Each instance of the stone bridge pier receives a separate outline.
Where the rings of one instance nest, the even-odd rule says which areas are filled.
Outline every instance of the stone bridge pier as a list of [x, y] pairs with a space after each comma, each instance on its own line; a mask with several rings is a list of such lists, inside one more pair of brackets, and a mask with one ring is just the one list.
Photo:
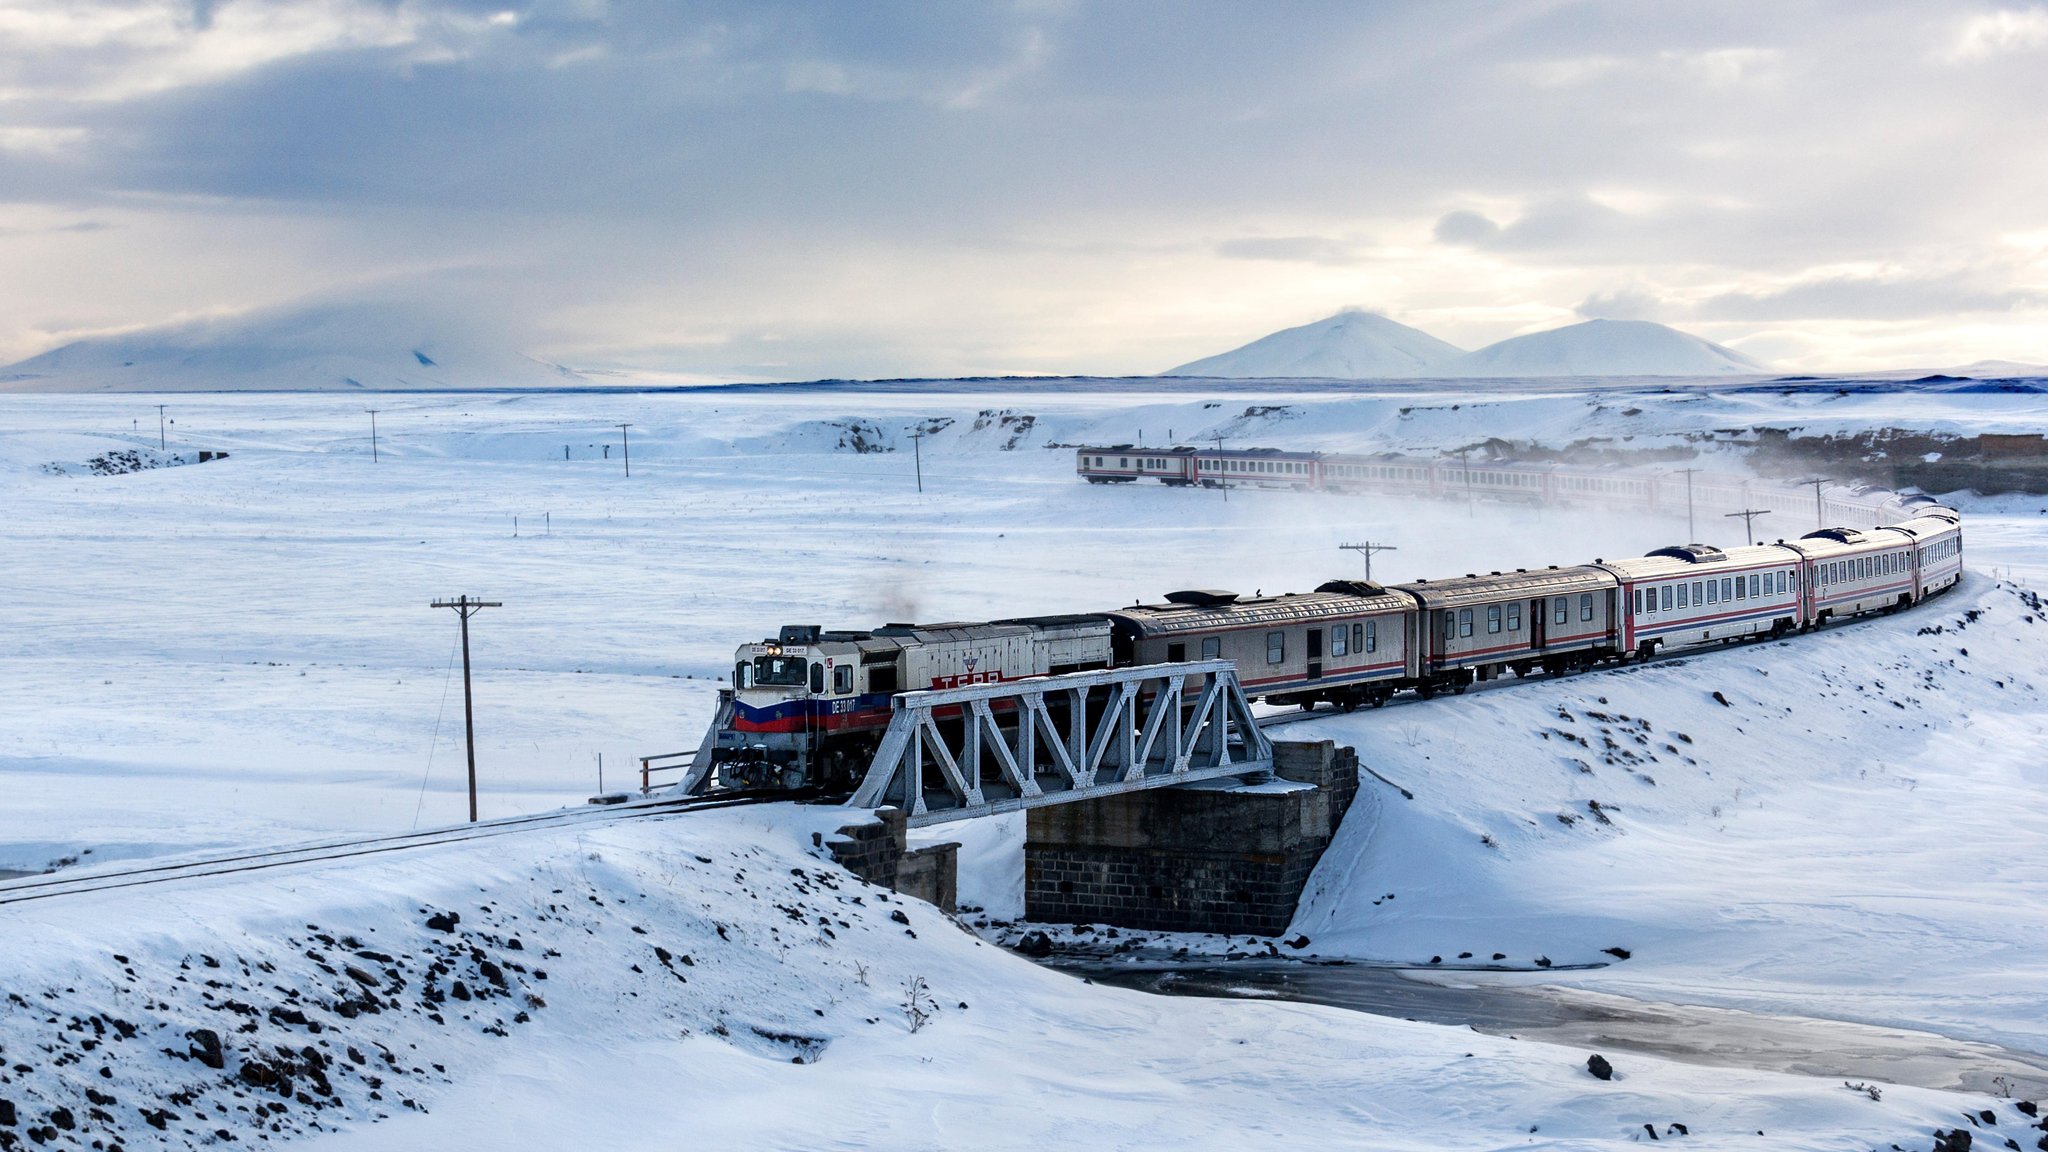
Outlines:
[[1249, 785], [1227, 781], [1111, 796], [1028, 811], [1025, 853], [1025, 918], [1032, 921], [1107, 924], [1140, 929], [1277, 936], [1287, 930], [1307, 880], [1358, 792], [1358, 762], [1354, 750], [1321, 741], [1274, 743], [1274, 781]]
[[[1287, 929], [1308, 879], [1358, 792], [1359, 768], [1355, 750], [1321, 742], [1275, 742], [1272, 780], [1249, 785], [1236, 778], [1114, 794], [1026, 810], [1025, 919], [1040, 922], [1105, 924], [1137, 929], [1277, 936]], [[883, 807], [872, 821], [846, 827], [826, 846], [845, 867], [873, 883], [953, 909], [957, 881], [955, 844], [906, 851], [904, 813]]]

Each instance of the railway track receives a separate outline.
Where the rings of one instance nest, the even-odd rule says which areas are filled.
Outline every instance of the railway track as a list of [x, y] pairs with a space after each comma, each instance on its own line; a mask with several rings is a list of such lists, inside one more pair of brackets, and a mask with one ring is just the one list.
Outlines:
[[111, 868], [81, 875], [47, 874], [0, 883], [0, 906], [55, 898], [387, 854], [555, 828], [677, 815], [696, 811], [774, 801], [802, 800], [814, 793], [805, 791], [646, 800], [615, 807], [559, 810], [423, 831], [286, 846], [190, 860]]

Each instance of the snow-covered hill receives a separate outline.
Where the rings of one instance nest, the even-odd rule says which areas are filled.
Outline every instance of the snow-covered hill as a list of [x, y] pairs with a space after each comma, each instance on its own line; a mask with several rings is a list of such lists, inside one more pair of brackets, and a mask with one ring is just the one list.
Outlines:
[[432, 308], [378, 303], [299, 305], [80, 340], [0, 369], [0, 391], [81, 392], [426, 390], [557, 387], [587, 383], [577, 372], [499, 348], [467, 324]]
[[1327, 378], [1342, 379], [1397, 378], [1432, 375], [1434, 367], [1459, 356], [1462, 350], [1429, 334], [1370, 312], [1347, 310], [1316, 322], [1276, 332], [1233, 350], [1172, 368], [1161, 375], [1224, 378]]
[[1554, 330], [1505, 339], [1434, 367], [1431, 376], [1504, 378], [1521, 377], [1683, 376], [1688, 377], [1763, 374], [1769, 367], [1738, 352], [1654, 322], [1596, 319]]

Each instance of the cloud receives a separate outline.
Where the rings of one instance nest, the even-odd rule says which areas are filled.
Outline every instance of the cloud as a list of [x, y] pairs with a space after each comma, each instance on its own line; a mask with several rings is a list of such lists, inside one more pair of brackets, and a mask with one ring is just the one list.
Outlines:
[[2029, 7], [2000, 10], [1971, 17], [1962, 24], [1947, 54], [1950, 61], [1971, 61], [2002, 54], [2032, 50], [2048, 44], [2048, 8]]
[[[1816, 354], [1867, 337], [1800, 313], [1906, 316], [1930, 332], [2001, 324], [2016, 345], [2048, 343], [2037, 314], [2006, 305], [2048, 272], [2006, 238], [2048, 234], [2048, 111], [2019, 65], [2042, 47], [2043, 3], [1967, 8], [1942, 0], [1827, 0], [1773, 9], [1644, 6], [1621, 0], [1359, 5], [1319, 0], [1258, 10], [1216, 0], [1174, 4], [837, 5], [781, 0], [0, 0], [0, 344], [0, 359], [40, 351], [26, 335], [66, 318], [106, 329], [147, 324], [190, 310], [236, 310], [453, 267], [489, 268], [545, 286], [517, 304], [539, 351], [697, 373], [776, 362], [787, 375], [1003, 370], [1140, 371], [1205, 354], [1212, 332], [1276, 329], [1323, 316], [1331, 298], [1367, 298], [1467, 338], [1581, 311], [1615, 314], [1708, 299], [1721, 340], [1747, 340], [1807, 323]], [[1890, 287], [1811, 287], [1878, 256]], [[1991, 270], [1937, 292], [1927, 286], [1970, 264]], [[55, 232], [76, 220], [104, 221], [119, 232]], [[670, 339], [682, 319], [715, 339]]]
[[1584, 298], [1574, 309], [1575, 313], [1584, 319], [1637, 320], [1659, 320], [1667, 314], [1668, 308], [1666, 301], [1654, 292], [1642, 286], [1626, 286], [1604, 293], [1593, 293]]
[[1832, 277], [1816, 279], [1761, 293], [1727, 293], [1707, 298], [1694, 311], [1701, 319], [1754, 321], [1835, 318], [1874, 320], [1906, 320], [1937, 316], [2007, 311], [2043, 302], [2038, 293], [1986, 284], [1971, 276], [1957, 274], [1931, 277]]
[[1588, 241], [1627, 226], [1628, 215], [1584, 195], [1546, 197], [1533, 203], [1511, 222], [1502, 226], [1481, 213], [1468, 210], [1453, 211], [1437, 219], [1433, 233], [1440, 242], [1509, 252], [1554, 249]]
[[1357, 246], [1348, 242], [1321, 236], [1287, 236], [1283, 237], [1250, 237], [1227, 240], [1217, 245], [1217, 254], [1227, 259], [1276, 261], [1338, 266], [1360, 263], [1364, 257]]

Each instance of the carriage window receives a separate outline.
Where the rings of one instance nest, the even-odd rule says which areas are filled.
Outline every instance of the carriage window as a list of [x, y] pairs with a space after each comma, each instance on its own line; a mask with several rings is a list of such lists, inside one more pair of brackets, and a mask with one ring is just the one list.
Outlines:
[[1704, 590], [1707, 585], [1697, 581], [1693, 583], [1693, 601], [1696, 606], [1704, 605], [1707, 602], [1704, 597]]
[[[1364, 652], [1374, 652], [1377, 648], [1376, 621], [1368, 621], [1363, 625], [1364, 633]], [[1354, 625], [1354, 631], [1360, 626]]]
[[752, 665], [744, 660], [736, 664], [733, 679], [735, 689], [746, 689], [753, 687], [752, 674]]
[[1507, 628], [1511, 633], [1521, 630], [1521, 607], [1518, 602], [1507, 606]]
[[1281, 631], [1268, 632], [1266, 637], [1267, 649], [1267, 663], [1272, 664], [1278, 664], [1283, 662], [1285, 658], [1285, 633]]
[[1464, 637], [1469, 637], [1473, 635], [1473, 611], [1469, 609], [1459, 610], [1458, 622], [1459, 626], [1459, 636]]
[[1721, 599], [1724, 603], [1733, 599], [1733, 595], [1731, 587], [1732, 579], [1724, 578], [1719, 581], [1720, 586]]
[[1777, 572], [1777, 592], [1782, 595], [1787, 593], [1788, 589], [1788, 573], [1784, 571]]
[[846, 664], [841, 664], [834, 667], [833, 684], [834, 693], [842, 694], [851, 692], [853, 684], [853, 666]]
[[1497, 605], [1487, 607], [1487, 631], [1491, 634], [1499, 633], [1502, 628], [1502, 607]]
[[1456, 637], [1456, 620], [1455, 613], [1450, 610], [1444, 610], [1441, 614], [1443, 638], [1447, 641]]
[[1569, 622], [1569, 602], [1566, 596], [1555, 597], [1553, 622], [1558, 625], [1563, 625]]
[[1661, 590], [1660, 600], [1662, 609], [1667, 611], [1673, 609], [1674, 597], [1674, 590], [1672, 586], [1663, 586]]
[[1681, 608], [1688, 607], [1687, 585], [1681, 582], [1677, 585], [1676, 594], [1676, 607]]
[[1736, 599], [1742, 599], [1746, 597], [1747, 589], [1747, 581], [1741, 577], [1736, 577], [1734, 580], [1734, 591]]
[[1186, 660], [1186, 647], [1184, 643], [1171, 643], [1167, 645], [1166, 660], [1171, 663], [1178, 663]]
[[1748, 577], [1749, 591], [1750, 598], [1755, 598], [1761, 596], [1761, 586], [1762, 576], [1754, 574]]
[[1221, 654], [1221, 646], [1220, 637], [1205, 637], [1201, 643], [1201, 655], [1204, 660], [1220, 659]]
[[1654, 613], [1656, 609], [1656, 592], [1654, 588], [1638, 590], [1641, 598], [1640, 613]]
[[824, 666], [820, 663], [810, 664], [809, 683], [810, 692], [814, 694], [823, 694], [825, 686]]
[[1343, 624], [1330, 627], [1329, 644], [1330, 655], [1334, 657], [1348, 655], [1348, 642], [1349, 628]]
[[1119, 457], [1119, 468], [1124, 468], [1129, 466], [1128, 457]]
[[1588, 593], [1580, 595], [1580, 620], [1585, 621], [1591, 621], [1594, 617], [1594, 598], [1592, 594]]

